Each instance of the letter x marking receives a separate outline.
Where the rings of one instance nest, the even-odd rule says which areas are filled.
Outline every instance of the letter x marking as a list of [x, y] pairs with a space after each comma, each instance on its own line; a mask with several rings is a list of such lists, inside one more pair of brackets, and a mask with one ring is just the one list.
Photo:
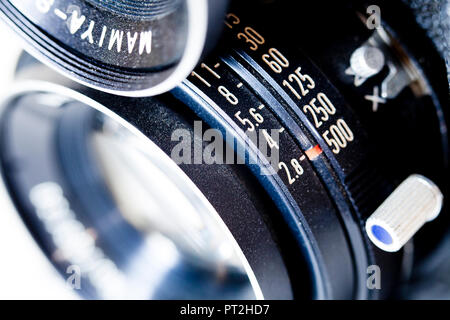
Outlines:
[[372, 108], [373, 112], [377, 112], [378, 108], [378, 106], [380, 103], [384, 104], [386, 103], [386, 99], [380, 97], [379, 94], [379, 89], [376, 85], [373, 89], [373, 95], [366, 95], [365, 98], [366, 100], [371, 101], [372, 101]]

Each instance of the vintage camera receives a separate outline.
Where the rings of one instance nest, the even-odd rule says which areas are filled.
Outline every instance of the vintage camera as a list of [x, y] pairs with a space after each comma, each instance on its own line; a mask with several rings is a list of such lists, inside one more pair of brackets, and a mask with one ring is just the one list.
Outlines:
[[[28, 248], [1, 264], [41, 262], [61, 290], [84, 298], [193, 299], [332, 299], [450, 298], [446, 273], [449, 259], [448, 166], [449, 84], [446, 71], [449, 5], [438, 1], [317, 1], [121, 0], [37, 0], [31, 1], [1, 0], [0, 15], [22, 40], [30, 55], [22, 53], [16, 68], [14, 89], [2, 100], [0, 124], [1, 193], [14, 224], [2, 223], [2, 228], [16, 228], [8, 246], [26, 238]], [[60, 274], [54, 275], [48, 261]]]

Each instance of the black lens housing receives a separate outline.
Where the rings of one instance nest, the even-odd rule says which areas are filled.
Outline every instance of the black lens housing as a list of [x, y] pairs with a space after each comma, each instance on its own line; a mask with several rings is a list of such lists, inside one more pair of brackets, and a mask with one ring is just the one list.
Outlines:
[[29, 52], [74, 80], [97, 89], [117, 94], [136, 96], [149, 96], [165, 92], [173, 88], [186, 77], [201, 56], [205, 43], [214, 44], [220, 31], [215, 22], [223, 16], [228, 0], [212, 1], [158, 0], [140, 4], [135, 2], [102, 2], [79, 0], [74, 1], [62, 0], [53, 0], [37, 2], [27, 2], [11, 0], [1, 0], [0, 5], [0, 15], [26, 42]]
[[[445, 64], [421, 29], [416, 26], [406, 7], [397, 2], [377, 1], [383, 11], [383, 25], [423, 73], [423, 78], [430, 91], [419, 95], [409, 86], [374, 113], [371, 103], [365, 97], [388, 73], [387, 68], [360, 87], [355, 87], [352, 78], [345, 73], [351, 55], [372, 33], [360, 19], [369, 3], [362, 1], [349, 1], [346, 6], [327, 3], [327, 10], [319, 10], [324, 3], [310, 3], [300, 11], [294, 10], [296, 5], [280, 1], [266, 2], [255, 1], [247, 6], [236, 3], [226, 21], [229, 29], [214, 52], [203, 61], [189, 78], [169, 94], [154, 98], [136, 99], [122, 98], [81, 87], [55, 76], [45, 68], [32, 63], [18, 71], [19, 79], [41, 79], [68, 85], [106, 106], [138, 128], [168, 153], [172, 150], [171, 133], [178, 122], [180, 113], [184, 117], [183, 126], [192, 126], [193, 119], [202, 119], [207, 125], [235, 138], [233, 148], [245, 144], [247, 165], [253, 176], [242, 184], [255, 185], [261, 192], [258, 197], [266, 197], [277, 208], [273, 216], [282, 218], [281, 225], [289, 229], [288, 241], [280, 243], [295, 293], [307, 276], [311, 285], [313, 298], [336, 299], [357, 298], [362, 299], [392, 297], [394, 286], [403, 280], [412, 258], [408, 250], [394, 254], [381, 251], [370, 242], [364, 230], [364, 222], [399, 183], [411, 173], [421, 173], [432, 179], [448, 195], [448, 86], [445, 74]], [[247, 120], [257, 111], [265, 120], [258, 123], [260, 129], [283, 129], [280, 135], [280, 160], [287, 164], [293, 159], [302, 159], [303, 176], [289, 178], [282, 170], [270, 175], [261, 175], [261, 161], [250, 162], [262, 158], [258, 148], [246, 141]], [[319, 93], [325, 93], [337, 109], [327, 122], [344, 119], [354, 134], [354, 140], [341, 152], [335, 153], [324, 137], [326, 126], [316, 126], [314, 116], [303, 107]], [[220, 212], [229, 209], [230, 199], [221, 195], [234, 192], [220, 179], [206, 179], [205, 170], [216, 170], [210, 166], [180, 165]], [[448, 229], [447, 204], [438, 223], [432, 223], [419, 232], [416, 243], [419, 258], [425, 256]], [[283, 83], [298, 67], [315, 80], [315, 87], [309, 88], [309, 96], [299, 102]], [[300, 42], [294, 41], [288, 30], [302, 30], [317, 23], [319, 17], [334, 27], [303, 34]], [[374, 290], [367, 287], [368, 266], [378, 265], [382, 271], [381, 289]], [[290, 62], [281, 70], [266, 62], [263, 57], [274, 48]], [[227, 223], [236, 228], [250, 221], [234, 215]], [[295, 274], [296, 265], [307, 265], [309, 276]], [[406, 20], [397, 21], [397, 12], [404, 12]], [[260, 9], [258, 16], [252, 15], [255, 3]], [[267, 24], [273, 17], [277, 17], [276, 23]], [[285, 63], [278, 55], [278, 65]], [[264, 42], [253, 32], [264, 36]], [[167, 114], [164, 109], [173, 110]]]

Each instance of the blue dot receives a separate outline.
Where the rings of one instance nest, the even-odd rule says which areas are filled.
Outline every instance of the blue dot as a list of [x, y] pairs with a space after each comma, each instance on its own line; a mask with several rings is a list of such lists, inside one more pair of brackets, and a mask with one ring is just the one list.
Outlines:
[[392, 238], [388, 232], [382, 227], [378, 225], [373, 225], [371, 229], [373, 235], [381, 242], [387, 245], [393, 244], [391, 243], [393, 242]]

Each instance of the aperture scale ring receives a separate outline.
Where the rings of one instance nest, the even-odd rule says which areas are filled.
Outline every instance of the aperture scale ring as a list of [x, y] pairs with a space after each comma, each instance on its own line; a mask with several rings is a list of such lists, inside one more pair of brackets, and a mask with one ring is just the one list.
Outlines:
[[[194, 92], [186, 94], [201, 97], [203, 107], [215, 109], [213, 105], [220, 105], [224, 111], [231, 105], [232, 109], [225, 115], [226, 123], [235, 122], [231, 126], [237, 125], [244, 132], [247, 127], [241, 125], [242, 119], [256, 120], [246, 116], [245, 110], [239, 104], [229, 100], [230, 95], [235, 97], [240, 101], [239, 92], [250, 83], [255, 95], [259, 97], [261, 104], [268, 108], [281, 126], [301, 148], [303, 154], [312, 165], [321, 182], [329, 194], [342, 216], [338, 215], [350, 246], [355, 265], [348, 269], [356, 274], [354, 295], [358, 298], [376, 298], [379, 292], [369, 292], [366, 287], [367, 267], [376, 263], [372, 247], [361, 227], [363, 219], [351, 199], [350, 191], [344, 187], [350, 176], [368, 176], [372, 171], [365, 169], [365, 158], [354, 158], [355, 153], [351, 151], [352, 146], [349, 144], [349, 151], [343, 147], [341, 155], [337, 154], [324, 142], [323, 133], [316, 130], [317, 119], [309, 119], [300, 111], [292, 111], [292, 105], [299, 110], [307, 104], [313, 96], [298, 103], [292, 102], [296, 92], [281, 89], [282, 80], [274, 80], [283, 71], [278, 67], [284, 63], [288, 65], [299, 61], [302, 70], [317, 83], [323, 96], [328, 96], [337, 109], [334, 113], [346, 122], [351, 124], [351, 130], [356, 133], [349, 143], [353, 142], [356, 151], [367, 143], [365, 132], [338, 92], [310, 62], [298, 52], [294, 53], [285, 48], [278, 50], [266, 43], [262, 36], [254, 30], [243, 27], [235, 33], [235, 39], [231, 41], [239, 49], [223, 56], [218, 60], [210, 59], [204, 62], [191, 74], [185, 90]], [[251, 56], [264, 59], [270, 54], [264, 54], [264, 50], [271, 52], [276, 52], [276, 56], [272, 55], [272, 63], [278, 62], [278, 66], [274, 66], [276, 72], [269, 74], [267, 70], [273, 67], [268, 61], [257, 63]], [[283, 190], [295, 198], [300, 191], [289, 191], [292, 177], [283, 177], [282, 169], [279, 173], [284, 185]], [[200, 107], [196, 112], [213, 127], [222, 125]], [[249, 45], [241, 37], [251, 38], [253, 34], [255, 42], [260, 37], [262, 43]], [[231, 13], [232, 20], [225, 23], [231, 28], [236, 27], [232, 21], [242, 21], [235, 15]], [[246, 103], [246, 109], [259, 107], [254, 103], [248, 105], [249, 97], [241, 99]], [[320, 292], [333, 296], [332, 290], [322, 289]], [[319, 282], [330, 286], [326, 277]], [[375, 190], [378, 187], [376, 183], [369, 186]], [[246, 30], [248, 35], [242, 36], [242, 29]], [[300, 73], [299, 77], [307, 79], [304, 73]], [[300, 213], [306, 209], [299, 204]], [[179, 99], [188, 99], [184, 93]], [[228, 71], [235, 75], [225, 76]], [[229, 78], [236, 78], [230, 84]], [[284, 56], [280, 51], [290, 54]], [[230, 69], [226, 72], [223, 65]], [[311, 238], [311, 243], [317, 243]], [[195, 83], [194, 87], [189, 82]], [[350, 162], [348, 157], [353, 157]], [[188, 103], [192, 106], [196, 103]]]

